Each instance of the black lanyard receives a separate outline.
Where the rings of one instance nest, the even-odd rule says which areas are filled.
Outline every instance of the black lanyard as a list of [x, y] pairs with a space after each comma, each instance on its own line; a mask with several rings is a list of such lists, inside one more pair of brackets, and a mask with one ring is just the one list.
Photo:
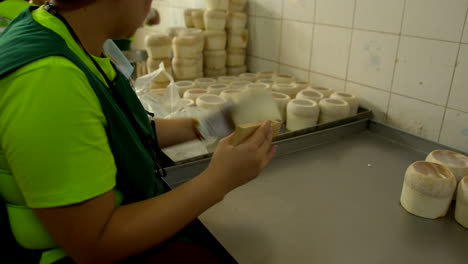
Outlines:
[[[116, 90], [114, 82], [110, 80], [104, 71], [96, 61], [91, 54], [88, 53], [78, 36], [66, 19], [56, 11], [56, 5], [51, 3], [47, 1], [44, 5], [44, 9], [51, 14], [59, 19], [66, 27], [72, 36], [75, 41], [83, 48], [83, 50], [103, 77], [107, 85], [110, 90], [113, 97], [121, 109], [122, 111], [126, 112], [126, 116], [128, 117], [137, 133], [145, 146], [148, 150], [156, 167], [156, 174], [161, 177], [165, 177], [167, 173], [158, 163], [155, 155], [157, 148], [158, 150], [157, 144], [151, 136], [144, 133], [141, 128], [125, 101], [117, 90]], [[151, 125], [154, 133], [156, 133], [154, 119], [152, 115], [151, 121]], [[114, 65], [113, 65], [115, 71]]]

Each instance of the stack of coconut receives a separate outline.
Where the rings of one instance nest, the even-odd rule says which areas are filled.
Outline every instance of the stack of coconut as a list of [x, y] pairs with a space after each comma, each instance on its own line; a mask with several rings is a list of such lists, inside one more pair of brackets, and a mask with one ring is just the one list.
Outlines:
[[[148, 72], [152, 72], [158, 69], [160, 64], [163, 63], [168, 73], [172, 75], [171, 63], [172, 45], [170, 37], [164, 34], [155, 34], [147, 36], [145, 41], [147, 49], [148, 57], [147, 64]], [[165, 88], [169, 85], [169, 80], [166, 75], [160, 73], [153, 81], [152, 89]]]
[[216, 77], [226, 75], [237, 75], [247, 71], [245, 60], [248, 37], [248, 32], [246, 28], [247, 20], [247, 14], [244, 12], [247, 0], [206, 0], [206, 10], [200, 9], [186, 9], [184, 15], [187, 28], [196, 28], [204, 31], [205, 40], [204, 55], [204, 72], [206, 77]]
[[[173, 76], [177, 80], [192, 80], [199, 77], [203, 77], [203, 54], [204, 40], [203, 31], [197, 29], [171, 28], [167, 34], [161, 33], [152, 34], [147, 36], [145, 42], [148, 55], [147, 68], [150, 73], [158, 69], [161, 62], [163, 61], [167, 72]], [[169, 83], [169, 81], [165, 75], [157, 75], [154, 88], [166, 88]]]
[[185, 29], [177, 32], [177, 35], [173, 37], [172, 41], [173, 49], [173, 54], [172, 67], [175, 80], [192, 80], [198, 77], [203, 77], [203, 58], [204, 36], [202, 30], [196, 29]]
[[248, 40], [248, 31], [246, 27], [247, 23], [247, 16], [245, 12], [244, 12], [247, 0], [230, 0], [229, 10], [226, 28], [227, 28], [227, 59], [226, 63], [227, 67], [227, 75], [238, 75], [247, 72], [246, 61], [246, 51]]

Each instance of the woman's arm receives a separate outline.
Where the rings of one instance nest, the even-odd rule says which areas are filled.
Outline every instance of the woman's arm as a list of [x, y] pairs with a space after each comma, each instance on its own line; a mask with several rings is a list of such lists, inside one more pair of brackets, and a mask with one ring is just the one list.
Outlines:
[[34, 211], [51, 235], [73, 260], [79, 263], [113, 263], [131, 256], [136, 255], [157, 245], [172, 236], [208, 208], [222, 199], [223, 195], [208, 181], [204, 175], [200, 175], [189, 182], [172, 191], [155, 198], [115, 208], [114, 190], [80, 204], [63, 207], [44, 209], [35, 209]]
[[185, 142], [197, 139], [199, 138], [195, 124], [195, 120], [191, 118], [167, 119], [160, 119], [156, 118], [155, 121], [158, 141], [159, 147], [163, 148], [179, 144]]
[[255, 178], [266, 166], [273, 157], [275, 150], [271, 147], [272, 135], [270, 124], [265, 124], [245, 143], [235, 147], [230, 144], [230, 137], [221, 140], [209, 166], [206, 171], [190, 181], [167, 193], [148, 200], [119, 207], [115, 207], [113, 190], [95, 198], [79, 204], [62, 207], [43, 209], [34, 209], [35, 213], [52, 236], [65, 251], [78, 263], [112, 263], [140, 253], [153, 247], [171, 237], [212, 205], [219, 201], [231, 190]]

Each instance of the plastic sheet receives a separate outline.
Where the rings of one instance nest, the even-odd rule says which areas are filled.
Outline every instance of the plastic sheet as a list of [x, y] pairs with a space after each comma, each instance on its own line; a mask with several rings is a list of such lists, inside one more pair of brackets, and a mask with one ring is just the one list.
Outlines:
[[[182, 101], [172, 76], [167, 72], [163, 63], [161, 63], [158, 70], [138, 78], [135, 83], [134, 87], [137, 94], [145, 109], [150, 112], [154, 113], [155, 117], [166, 119], [199, 117], [207, 112], [194, 106], [188, 106]], [[163, 150], [174, 162], [202, 155], [209, 154], [207, 146], [211, 146], [214, 142], [210, 141], [203, 141], [196, 140], [163, 149]], [[160, 74], [165, 74], [170, 81], [164, 94], [151, 89], [154, 81]]]

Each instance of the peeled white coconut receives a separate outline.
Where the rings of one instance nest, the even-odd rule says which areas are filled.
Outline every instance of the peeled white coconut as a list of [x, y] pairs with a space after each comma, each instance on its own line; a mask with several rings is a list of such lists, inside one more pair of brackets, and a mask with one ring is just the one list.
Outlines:
[[250, 123], [261, 122], [267, 120], [280, 120], [281, 116], [271, 93], [265, 90], [259, 89], [246, 89], [241, 95], [238, 101], [235, 105], [232, 117], [235, 124], [237, 125]]
[[409, 166], [405, 174], [404, 182], [400, 200], [402, 207], [410, 213], [422, 217], [432, 219], [440, 218], [445, 216], [449, 208], [454, 193], [456, 188], [456, 179], [452, 172], [445, 166], [435, 163], [423, 161], [418, 161]]
[[460, 153], [455, 152], [447, 150], [434, 150], [427, 156], [426, 161], [428, 161], [444, 165], [450, 169], [458, 181], [459, 181], [466, 176], [468, 176], [468, 157]]
[[465, 176], [459, 183], [457, 191], [457, 198], [455, 212], [455, 218], [457, 222], [466, 228], [468, 228], [468, 176]]

